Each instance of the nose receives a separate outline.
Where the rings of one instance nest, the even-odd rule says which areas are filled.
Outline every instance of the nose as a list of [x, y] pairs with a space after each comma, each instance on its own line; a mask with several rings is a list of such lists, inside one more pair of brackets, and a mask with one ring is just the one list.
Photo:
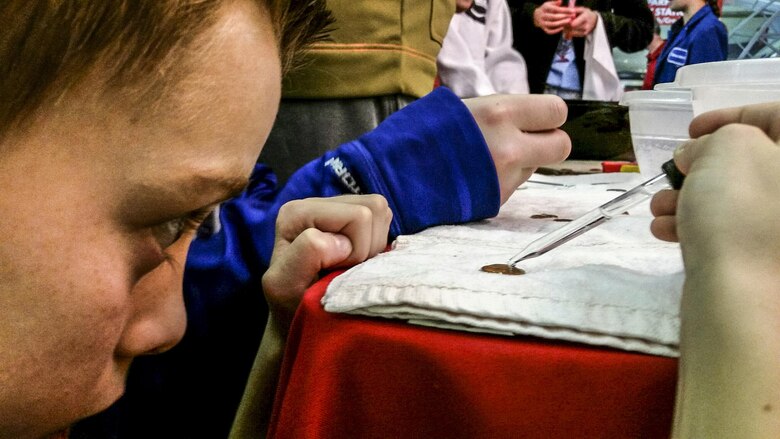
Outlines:
[[184, 264], [188, 245], [177, 245], [183, 249], [169, 248], [170, 258], [140, 279], [132, 292], [132, 313], [123, 332], [117, 348], [117, 356], [131, 357], [161, 353], [171, 348], [182, 339], [186, 326], [186, 314], [182, 291]]

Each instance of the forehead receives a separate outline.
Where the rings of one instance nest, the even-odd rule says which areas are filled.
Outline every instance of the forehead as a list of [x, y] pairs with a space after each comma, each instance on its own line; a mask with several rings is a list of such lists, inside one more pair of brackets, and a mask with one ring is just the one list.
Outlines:
[[158, 166], [163, 163], [176, 168], [166, 170], [166, 175], [184, 178], [189, 172], [202, 185], [218, 176], [233, 182], [247, 175], [251, 170], [274, 120], [280, 97], [280, 65], [276, 41], [270, 19], [265, 11], [260, 10], [250, 2], [231, 2], [231, 6], [225, 9], [215, 27], [201, 37], [199, 46], [192, 54], [192, 71], [171, 90], [171, 103], [160, 106], [162, 114], [157, 117], [141, 119], [138, 125], [152, 136], [142, 143], [145, 148], [141, 157]]

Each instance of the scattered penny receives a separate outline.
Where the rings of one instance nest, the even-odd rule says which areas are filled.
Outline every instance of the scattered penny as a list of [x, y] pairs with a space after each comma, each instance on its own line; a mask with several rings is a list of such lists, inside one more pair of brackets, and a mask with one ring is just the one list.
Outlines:
[[561, 218], [557, 218], [552, 221], [559, 222], [569, 222], [574, 221], [571, 219]]
[[557, 218], [557, 215], [551, 214], [533, 214], [535, 215], [531, 215], [530, 218], [535, 219], [540, 219]]
[[492, 264], [481, 267], [481, 271], [491, 273], [495, 273], [509, 275], [522, 275], [526, 272], [522, 269], [505, 264]]

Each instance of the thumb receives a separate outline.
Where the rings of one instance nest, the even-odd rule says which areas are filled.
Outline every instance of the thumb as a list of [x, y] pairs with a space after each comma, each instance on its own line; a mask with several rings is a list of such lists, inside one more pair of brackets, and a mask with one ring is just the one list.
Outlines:
[[706, 134], [694, 139], [688, 140], [678, 146], [673, 153], [673, 157], [675, 164], [680, 171], [681, 172], [686, 175], [690, 172], [691, 165], [696, 160], [697, 156], [701, 154], [703, 147], [711, 135], [710, 134]]
[[274, 252], [270, 266], [263, 277], [263, 290], [270, 304], [294, 313], [304, 293], [318, 278], [321, 270], [333, 267], [346, 260], [352, 252], [352, 243], [346, 236], [336, 233], [324, 232], [314, 228], [309, 228], [296, 237], [294, 241]]

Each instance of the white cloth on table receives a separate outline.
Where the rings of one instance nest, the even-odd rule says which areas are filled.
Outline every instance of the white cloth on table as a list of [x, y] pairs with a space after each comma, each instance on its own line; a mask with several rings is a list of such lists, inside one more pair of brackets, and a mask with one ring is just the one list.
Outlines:
[[679, 328], [678, 308], [684, 275], [679, 245], [656, 240], [649, 232], [650, 213], [646, 202], [546, 254], [519, 264], [527, 273], [520, 276], [494, 274], [479, 271], [486, 264], [503, 263], [534, 239], [565, 224], [548, 219], [531, 219], [534, 214], [551, 214], [572, 219], [619, 195], [617, 188], [627, 189], [641, 182], [638, 174], [616, 173], [550, 177], [535, 175], [531, 180], [548, 181], [575, 185], [571, 187], [559, 187], [527, 182], [504, 206], [496, 218], [462, 225], [434, 227], [414, 235], [398, 237], [391, 250], [350, 269], [332, 281], [322, 301], [326, 311], [403, 319], [416, 324], [490, 333], [526, 335], [591, 344], [672, 357], [677, 355]]

